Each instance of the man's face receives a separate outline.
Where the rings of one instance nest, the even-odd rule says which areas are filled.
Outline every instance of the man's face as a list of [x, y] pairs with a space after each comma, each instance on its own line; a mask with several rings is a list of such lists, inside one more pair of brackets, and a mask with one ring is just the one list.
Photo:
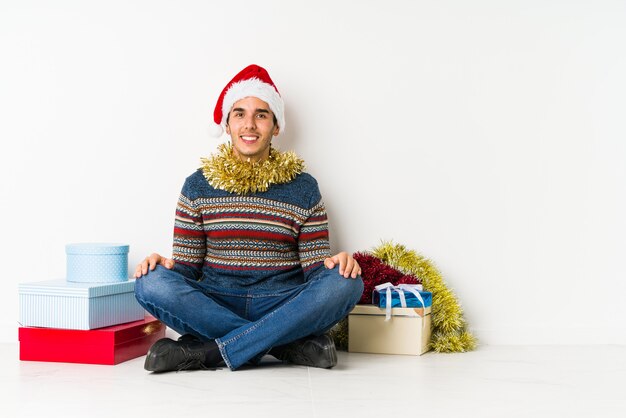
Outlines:
[[255, 97], [247, 97], [235, 102], [229, 114], [228, 124], [226, 126], [226, 131], [231, 137], [234, 153], [243, 160], [248, 160], [255, 162], [265, 159], [269, 156], [270, 145], [272, 137], [279, 134], [279, 127], [274, 122], [273, 114], [270, 109], [267, 103]]

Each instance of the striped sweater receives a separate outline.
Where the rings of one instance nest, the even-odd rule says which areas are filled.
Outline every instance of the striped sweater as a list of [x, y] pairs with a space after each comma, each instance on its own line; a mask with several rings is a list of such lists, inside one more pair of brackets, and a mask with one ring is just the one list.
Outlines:
[[173, 259], [190, 271], [194, 278], [201, 278], [221, 288], [245, 288], [253, 285], [257, 289], [277, 289], [302, 284], [316, 270], [323, 267], [323, 259], [330, 256], [327, 217], [316, 180], [307, 173], [299, 174], [292, 182], [272, 185], [267, 191], [243, 195], [228, 192], [211, 187], [199, 169], [186, 179], [177, 204], [173, 245]]

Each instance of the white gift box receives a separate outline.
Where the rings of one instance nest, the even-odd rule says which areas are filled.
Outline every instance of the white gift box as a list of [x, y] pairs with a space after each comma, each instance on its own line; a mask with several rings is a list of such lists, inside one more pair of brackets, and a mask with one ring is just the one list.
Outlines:
[[129, 245], [108, 243], [76, 243], [66, 245], [66, 280], [72, 282], [93, 282], [97, 283], [102, 282], [120, 282], [128, 280], [128, 259]]
[[22, 326], [86, 330], [110, 326], [143, 319], [145, 314], [143, 307], [136, 300], [134, 294], [135, 280], [122, 282], [108, 283], [80, 283], [70, 282], [60, 279], [18, 284], [20, 310], [19, 321]]
[[428, 351], [431, 335], [431, 313], [432, 307], [420, 308], [392, 308], [390, 318], [386, 321], [386, 309], [371, 305], [356, 305], [349, 315], [348, 320], [349, 346], [347, 351], [352, 352], [392, 354], [420, 355]]

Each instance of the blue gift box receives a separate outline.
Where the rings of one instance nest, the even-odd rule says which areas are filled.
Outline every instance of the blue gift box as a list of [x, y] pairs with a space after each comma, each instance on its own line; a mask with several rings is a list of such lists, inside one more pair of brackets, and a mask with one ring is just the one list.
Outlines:
[[71, 282], [92, 283], [122, 282], [128, 280], [128, 259], [129, 245], [108, 243], [76, 243], [66, 245], [66, 279]]
[[143, 319], [145, 314], [143, 307], [136, 300], [134, 294], [135, 280], [130, 281], [109, 283], [81, 283], [70, 282], [60, 279], [18, 284], [20, 308], [19, 322], [23, 327], [41, 327], [83, 330], [95, 329]]
[[[424, 302], [425, 306], [423, 306], [418, 297], [409, 291], [406, 291], [397, 289], [393, 289], [391, 292], [391, 307], [393, 308], [402, 307], [399, 291], [403, 291], [406, 302], [406, 307], [429, 307], [432, 305], [432, 293], [427, 291], [418, 291]], [[372, 297], [372, 303], [382, 308], [386, 308], [387, 304], [387, 294], [386, 289], [378, 290], [374, 289]]]

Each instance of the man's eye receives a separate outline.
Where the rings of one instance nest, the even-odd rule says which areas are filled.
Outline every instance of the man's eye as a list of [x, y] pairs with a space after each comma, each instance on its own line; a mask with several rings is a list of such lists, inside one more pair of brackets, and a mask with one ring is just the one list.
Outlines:
[[261, 119], [265, 119], [267, 117], [266, 114], [261, 113], [256, 116]]

